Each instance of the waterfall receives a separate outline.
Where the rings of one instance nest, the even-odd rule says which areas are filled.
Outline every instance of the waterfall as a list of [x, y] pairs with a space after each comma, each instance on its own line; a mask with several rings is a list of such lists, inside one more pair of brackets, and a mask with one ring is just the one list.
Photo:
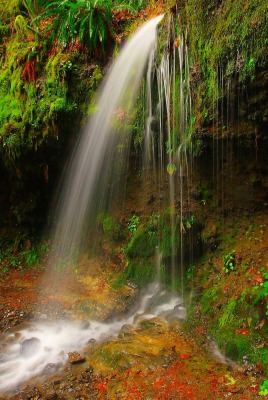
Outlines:
[[[146, 78], [148, 111], [144, 129], [145, 135], [144, 164], [146, 169], [151, 162], [152, 176], [156, 180], [155, 170], [158, 170], [158, 181], [163, 185], [163, 178], [168, 176], [170, 223], [171, 238], [170, 261], [171, 286], [173, 291], [179, 290], [182, 295], [184, 291], [184, 258], [185, 248], [184, 237], [193, 233], [184, 228], [185, 217], [189, 216], [189, 191], [192, 157], [187, 156], [191, 153], [192, 115], [191, 94], [190, 89], [188, 51], [185, 37], [181, 34], [176, 38], [172, 17], [167, 22], [169, 35], [166, 39], [166, 44], [160, 60], [152, 60], [155, 54], [152, 50]], [[150, 123], [154, 120], [158, 120], [157, 147], [154, 139]], [[153, 79], [156, 77], [157, 95], [155, 100], [152, 86]], [[190, 237], [188, 251], [191, 258], [193, 244]], [[153, 103], [157, 103], [157, 107], [153, 107]], [[179, 243], [176, 237], [180, 236]], [[154, 166], [158, 163], [157, 169]]]
[[[53, 246], [49, 260], [49, 267], [54, 267], [61, 263], [65, 266], [73, 263], [77, 252], [82, 248], [84, 240], [98, 212], [106, 210], [122, 184], [120, 179], [127, 165], [131, 136], [131, 129], [136, 97], [147, 65], [146, 81], [147, 85], [146, 108], [147, 116], [144, 127], [145, 137], [144, 165], [152, 170], [151, 179], [163, 181], [168, 178], [170, 191], [171, 273], [173, 293], [169, 293], [160, 285], [163, 256], [161, 249], [156, 245], [155, 266], [155, 281], [147, 288], [129, 314], [108, 324], [92, 321], [88, 328], [83, 328], [79, 322], [56, 321], [49, 323], [33, 323], [19, 332], [26, 344], [34, 347], [26, 361], [21, 342], [15, 340], [14, 332], [10, 336], [14, 343], [0, 362], [0, 371], [4, 378], [0, 385], [0, 391], [8, 391], [32, 377], [41, 374], [51, 360], [58, 366], [62, 366], [67, 361], [67, 352], [84, 347], [90, 336], [97, 340], [107, 340], [118, 333], [123, 324], [134, 323], [136, 313], [141, 314], [146, 318], [169, 315], [179, 319], [185, 319], [185, 311], [183, 296], [183, 271], [184, 259], [183, 222], [185, 197], [183, 180], [188, 168], [186, 149], [189, 141], [189, 123], [191, 104], [187, 51], [182, 36], [179, 47], [167, 48], [157, 66], [155, 58], [156, 28], [163, 16], [159, 16], [144, 24], [123, 48], [118, 58], [111, 67], [109, 72], [100, 89], [96, 112], [82, 133], [76, 145], [64, 175], [59, 202], [55, 214], [55, 221], [53, 231]], [[153, 136], [152, 122], [155, 118], [155, 112], [158, 112], [159, 130], [158, 138]], [[175, 292], [178, 288], [175, 282], [180, 279], [181, 298]], [[154, 83], [157, 83], [156, 106], [154, 109], [155, 100], [153, 91]], [[55, 282], [55, 288], [60, 290], [61, 282]], [[180, 232], [180, 243], [177, 239], [178, 225]], [[171, 33], [171, 19], [167, 30]], [[175, 80], [178, 68], [179, 81]], [[180, 207], [175, 206], [179, 200]]]
[[161, 15], [145, 23], [125, 46], [122, 50], [119, 57], [112, 66], [101, 87], [97, 107], [97, 112], [84, 130], [74, 150], [63, 180], [63, 184], [60, 191], [61, 195], [55, 215], [55, 221], [53, 231], [53, 249], [50, 257], [49, 264], [53, 265], [57, 262], [68, 263], [75, 255], [83, 243], [84, 236], [96, 212], [104, 208], [108, 199], [115, 196], [115, 183], [111, 184], [111, 177], [116, 181], [116, 176], [120, 175], [117, 170], [118, 161], [125, 165], [131, 137], [128, 128], [130, 124], [132, 108], [148, 59], [154, 47], [156, 36], [156, 28], [163, 16]]

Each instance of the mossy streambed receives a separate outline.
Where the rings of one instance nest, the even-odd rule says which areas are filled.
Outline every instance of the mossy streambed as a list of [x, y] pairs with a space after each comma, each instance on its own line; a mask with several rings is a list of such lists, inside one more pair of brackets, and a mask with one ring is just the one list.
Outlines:
[[[185, 324], [178, 311], [181, 302], [169, 299], [169, 306], [172, 312], [162, 312], [155, 318], [151, 304], [151, 315], [148, 310], [145, 316], [137, 307], [135, 317], [130, 321], [122, 322], [113, 335], [109, 321], [130, 308], [137, 300], [137, 289], [129, 284], [115, 290], [111, 287], [109, 276], [114, 266], [103, 268], [97, 258], [89, 260], [85, 257], [76, 272], [72, 270], [68, 271], [67, 287], [71, 288], [72, 296], [62, 293], [55, 294], [47, 292], [40, 297], [40, 289], [42, 285], [42, 275], [31, 271], [12, 271], [1, 280], [1, 319], [2, 323], [1, 350], [2, 358], [11, 342], [23, 343], [23, 337], [10, 333], [29, 327], [29, 318], [39, 321], [37, 325], [49, 326], [54, 321], [61, 321], [61, 329], [66, 336], [74, 336], [78, 334], [67, 327], [79, 323], [88, 343], [81, 347], [78, 341], [76, 350], [81, 354], [81, 363], [72, 363], [66, 354], [66, 363], [58, 365], [49, 361], [40, 375], [13, 388], [13, 392], [0, 395], [1, 399], [140, 399], [223, 399], [227, 396], [236, 399], [251, 399], [258, 398], [264, 378], [263, 368], [258, 364], [250, 367], [247, 363], [240, 366], [226, 359], [218, 352], [212, 337], [197, 324], [189, 332], [185, 332]], [[106, 339], [95, 340], [90, 329], [91, 319], [107, 321], [103, 332]], [[73, 314], [79, 317], [80, 322], [73, 322]], [[38, 329], [32, 331], [32, 336], [38, 335]], [[37, 302], [42, 309], [36, 308]], [[26, 356], [25, 367], [28, 361]]]

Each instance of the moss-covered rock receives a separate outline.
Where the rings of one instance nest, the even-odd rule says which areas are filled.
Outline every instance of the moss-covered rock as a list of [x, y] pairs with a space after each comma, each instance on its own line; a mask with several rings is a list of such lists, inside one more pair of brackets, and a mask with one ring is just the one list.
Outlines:
[[132, 259], [138, 257], [142, 259], [151, 257], [154, 253], [155, 251], [155, 247], [157, 243], [156, 239], [154, 237], [150, 237], [148, 233], [145, 229], [141, 228], [136, 232], [133, 235], [125, 250], [126, 255], [130, 258]]
[[104, 233], [108, 238], [116, 241], [121, 240], [123, 240], [125, 236], [125, 229], [123, 225], [121, 224], [111, 216], [108, 215], [103, 218], [102, 225]]
[[[199, 131], [214, 124], [212, 132], [228, 135], [235, 130], [228, 131], [228, 127], [239, 117], [248, 121], [247, 132], [254, 132], [258, 123], [263, 123], [267, 117], [267, 107], [258, 100], [259, 95], [267, 99], [265, 84], [259, 87], [258, 81], [267, 68], [267, 6], [263, 1], [245, 2], [241, 0], [234, 2], [232, 0], [222, 1], [191, 0], [182, 6], [180, 16], [180, 22], [187, 30], [189, 46], [191, 77], [191, 87], [194, 100], [195, 126]], [[258, 87], [258, 95], [256, 96], [255, 87]], [[256, 111], [259, 115], [256, 121]], [[248, 90], [244, 90], [247, 86]]]

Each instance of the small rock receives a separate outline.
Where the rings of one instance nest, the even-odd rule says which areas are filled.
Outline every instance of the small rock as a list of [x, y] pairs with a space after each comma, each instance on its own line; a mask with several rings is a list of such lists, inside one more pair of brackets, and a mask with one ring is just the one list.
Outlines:
[[56, 373], [59, 368], [59, 364], [53, 363], [47, 363], [42, 372], [44, 375], [48, 375]]
[[93, 338], [92, 338], [88, 340], [87, 344], [90, 344], [95, 343], [96, 340]]
[[50, 381], [54, 384], [52, 385], [59, 385], [61, 382], [61, 378], [59, 377], [55, 377], [55, 379], [54, 377], [52, 381]]
[[130, 337], [134, 335], [133, 330], [133, 326], [129, 324], [126, 324], [122, 326], [118, 335], [118, 338]]
[[85, 330], [89, 328], [91, 324], [90, 323], [89, 321], [85, 320], [81, 322], [80, 326], [82, 330]]
[[249, 357], [247, 356], [243, 356], [242, 360], [243, 362], [243, 364], [247, 365], [249, 362]]
[[156, 196], [152, 194], [147, 202], [147, 205], [149, 205], [155, 201], [156, 197]]
[[56, 392], [52, 389], [48, 389], [45, 394], [46, 394], [46, 400], [57, 400], [58, 398], [58, 396]]
[[20, 354], [25, 358], [29, 358], [33, 356], [38, 352], [41, 347], [41, 342], [38, 338], [32, 337], [32, 338], [24, 340], [21, 344]]
[[70, 363], [73, 364], [82, 363], [86, 360], [84, 356], [81, 356], [78, 352], [74, 351], [76, 352], [72, 352], [68, 353], [68, 358]]

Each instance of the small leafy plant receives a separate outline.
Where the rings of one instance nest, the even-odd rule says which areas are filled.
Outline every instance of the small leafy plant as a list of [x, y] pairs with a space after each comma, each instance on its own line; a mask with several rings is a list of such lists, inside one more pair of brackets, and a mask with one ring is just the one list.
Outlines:
[[264, 380], [264, 381], [260, 387], [260, 392], [258, 394], [261, 396], [267, 396], [268, 394], [268, 380]]
[[129, 232], [133, 233], [133, 232], [137, 231], [137, 228], [140, 221], [140, 218], [134, 214], [129, 220], [127, 226], [128, 224], [128, 228]]
[[234, 249], [228, 253], [229, 254], [224, 255], [223, 260], [224, 267], [223, 268], [226, 274], [230, 273], [230, 272], [235, 270], [235, 249]]
[[167, 169], [167, 171], [170, 176], [174, 175], [177, 169], [176, 165], [174, 164], [168, 164]]

